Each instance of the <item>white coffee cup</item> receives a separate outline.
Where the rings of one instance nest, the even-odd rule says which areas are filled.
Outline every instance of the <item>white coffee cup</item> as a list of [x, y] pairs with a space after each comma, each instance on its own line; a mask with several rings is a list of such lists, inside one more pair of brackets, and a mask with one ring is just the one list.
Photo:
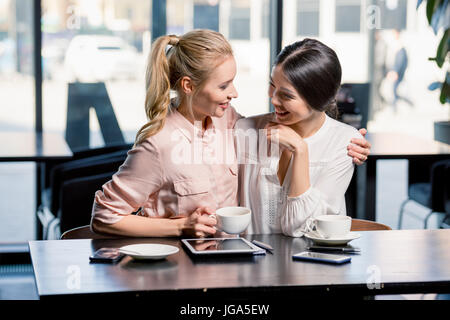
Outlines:
[[352, 218], [347, 216], [341, 215], [324, 215], [308, 219], [306, 223], [306, 228], [308, 232], [313, 231], [317, 231], [318, 235], [324, 238], [338, 238], [346, 236], [350, 232], [351, 228]]
[[216, 210], [215, 214], [217, 219], [217, 223], [216, 228], [221, 231], [225, 232], [229, 234], [238, 234], [244, 232], [247, 228], [251, 221], [251, 209], [244, 207], [224, 207]]

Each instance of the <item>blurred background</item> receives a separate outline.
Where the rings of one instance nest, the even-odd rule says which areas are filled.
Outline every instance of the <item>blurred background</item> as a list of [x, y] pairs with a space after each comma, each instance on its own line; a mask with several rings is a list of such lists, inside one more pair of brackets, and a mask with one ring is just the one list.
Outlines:
[[[153, 39], [164, 34], [181, 34], [196, 28], [209, 28], [223, 33], [233, 46], [238, 67], [235, 85], [240, 95], [234, 102], [234, 106], [244, 117], [269, 112], [270, 106], [267, 96], [268, 82], [271, 65], [271, 53], [277, 40], [283, 46], [306, 37], [318, 38], [337, 52], [342, 65], [344, 84], [367, 84], [370, 90], [366, 92], [368, 103], [361, 106], [347, 120], [372, 132], [385, 131], [403, 132], [411, 135], [434, 139], [434, 122], [449, 119], [449, 106], [440, 104], [438, 91], [430, 91], [427, 86], [436, 81], [442, 81], [446, 71], [427, 59], [435, 55], [440, 38], [434, 34], [427, 21], [424, 6], [417, 8], [417, 0], [284, 0], [278, 16], [274, 11], [277, 1], [271, 0], [32, 0], [0, 0], [0, 131], [34, 132], [36, 125], [36, 111], [42, 114], [42, 131], [64, 135], [69, 124], [68, 111], [77, 93], [88, 101], [90, 93], [80, 84], [103, 83], [106, 90], [101, 99], [109, 102], [125, 141], [132, 144], [137, 131], [146, 121], [144, 110], [144, 76], [146, 59]], [[0, 163], [0, 242], [32, 240], [35, 236], [35, 203], [27, 199], [33, 199], [35, 184], [35, 163]], [[378, 177], [380, 203], [377, 207], [377, 219], [395, 228], [399, 205], [406, 196], [407, 163], [403, 160], [381, 162]], [[90, 133], [88, 147], [94, 148], [106, 145], [96, 109], [90, 107], [88, 120]], [[406, 56], [407, 64], [395, 91], [392, 86], [400, 76], [393, 73], [396, 57], [399, 52]], [[35, 37], [41, 35], [41, 74], [36, 72], [33, 62]], [[36, 4], [41, 7], [40, 31], [33, 28], [33, 16]], [[405, 228], [421, 226], [412, 221], [405, 221]], [[36, 96], [36, 87], [41, 87], [41, 92]]]

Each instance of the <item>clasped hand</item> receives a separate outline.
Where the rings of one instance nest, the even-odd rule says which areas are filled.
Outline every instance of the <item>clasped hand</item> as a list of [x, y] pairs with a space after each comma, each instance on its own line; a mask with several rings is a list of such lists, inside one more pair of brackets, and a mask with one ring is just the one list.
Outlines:
[[214, 212], [210, 208], [206, 207], [199, 207], [193, 212], [185, 218], [183, 229], [183, 234], [184, 236], [201, 238], [213, 235], [218, 231], [214, 227], [217, 223]]

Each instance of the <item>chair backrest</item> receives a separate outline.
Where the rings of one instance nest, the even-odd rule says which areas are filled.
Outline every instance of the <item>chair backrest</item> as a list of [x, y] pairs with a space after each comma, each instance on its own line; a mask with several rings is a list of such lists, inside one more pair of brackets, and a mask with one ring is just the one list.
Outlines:
[[60, 220], [60, 229], [62, 233], [70, 229], [88, 224], [90, 224], [92, 208], [96, 191], [101, 189], [103, 184], [110, 180], [114, 172], [107, 172], [101, 174], [73, 179], [64, 182], [61, 189], [60, 200], [60, 209], [58, 212], [58, 216]]
[[448, 214], [446, 215], [450, 215], [450, 160], [449, 162], [445, 168], [444, 181], [446, 181], [446, 183], [444, 193], [444, 202], [445, 212]]
[[351, 231], [366, 231], [387, 230], [392, 230], [389, 226], [379, 223], [367, 220], [357, 219], [352, 219]]
[[125, 149], [116, 152], [70, 161], [54, 167], [51, 174], [51, 193], [50, 210], [56, 214], [60, 209], [61, 193], [64, 182], [75, 178], [89, 176], [107, 172], [115, 172], [125, 160], [127, 155], [127, 150]]
[[77, 227], [66, 231], [61, 235], [61, 239], [63, 240], [72, 239], [106, 239], [115, 238], [114, 236], [104, 235], [95, 233], [91, 230], [89, 225], [84, 225], [86, 226]]
[[446, 210], [445, 206], [449, 196], [448, 191], [450, 187], [450, 180], [445, 177], [449, 175], [448, 171], [450, 167], [450, 159], [435, 162], [431, 167], [431, 173], [430, 171], [431, 181], [431, 210], [438, 212], [445, 212]]

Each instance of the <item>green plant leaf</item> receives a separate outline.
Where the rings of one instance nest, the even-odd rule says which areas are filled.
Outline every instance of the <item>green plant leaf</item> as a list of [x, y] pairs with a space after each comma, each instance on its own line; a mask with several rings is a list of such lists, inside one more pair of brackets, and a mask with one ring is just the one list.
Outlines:
[[441, 104], [444, 104], [450, 102], [450, 73], [448, 72], [447, 71], [446, 78], [446, 79], [442, 84], [441, 90], [440, 99]]
[[444, 34], [439, 44], [437, 51], [436, 58], [434, 59], [439, 67], [440, 68], [442, 68], [443, 64], [444, 64], [449, 51], [450, 39], [450, 29], [447, 29]]
[[442, 0], [428, 0], [427, 2], [426, 13], [428, 21], [428, 22], [431, 26], [432, 22], [432, 19], [433, 15], [439, 7], [440, 3], [441, 5]]

